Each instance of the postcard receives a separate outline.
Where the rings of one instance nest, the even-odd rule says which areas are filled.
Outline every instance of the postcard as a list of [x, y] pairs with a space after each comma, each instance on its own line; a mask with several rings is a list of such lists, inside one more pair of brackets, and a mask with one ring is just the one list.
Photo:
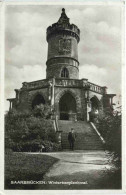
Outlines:
[[125, 132], [125, 105], [124, 82], [125, 78], [124, 51], [124, 43], [125, 39], [124, 32], [124, 13], [125, 3], [121, 1], [51, 1], [53, 2], [43, 1], [22, 2], [16, 1], [3, 1], [1, 4], [1, 137], [0, 141], [1, 147], [1, 181], [0, 194], [4, 195], [13, 194], [65, 194], [86, 194], [90, 193], [95, 194], [100, 193], [109, 194], [125, 194]]

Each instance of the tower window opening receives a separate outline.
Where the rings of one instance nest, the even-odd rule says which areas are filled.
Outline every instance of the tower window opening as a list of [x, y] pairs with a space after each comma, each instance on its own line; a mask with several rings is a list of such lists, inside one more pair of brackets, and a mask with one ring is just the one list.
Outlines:
[[61, 77], [68, 78], [69, 77], [69, 73], [67, 68], [63, 68], [63, 69], [61, 73]]

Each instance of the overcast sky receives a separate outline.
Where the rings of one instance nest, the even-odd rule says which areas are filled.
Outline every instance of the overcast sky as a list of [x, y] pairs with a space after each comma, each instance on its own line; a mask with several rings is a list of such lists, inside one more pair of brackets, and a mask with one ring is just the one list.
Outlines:
[[[57, 6], [53, 5], [33, 5], [15, 5], [17, 6], [8, 5], [6, 8], [5, 23], [6, 27], [5, 32], [5, 44], [6, 50], [5, 55], [6, 59], [5, 66], [5, 98], [10, 98], [15, 97], [14, 89], [18, 89], [22, 86], [22, 82], [26, 81], [26, 82], [38, 80], [45, 79], [46, 75], [47, 46], [46, 37], [46, 31], [47, 27], [53, 23], [57, 22], [61, 14], [61, 10], [64, 6], [67, 15], [70, 19], [70, 23], [73, 23], [78, 26], [81, 32], [80, 41], [78, 47], [78, 51], [80, 66], [80, 78], [87, 78], [91, 82], [95, 83], [102, 86], [108, 86], [108, 93], [115, 93], [120, 95], [121, 91], [121, 53], [122, 55], [121, 46], [121, 17], [122, 11], [120, 6], [81, 6], [67, 6], [61, 5]], [[8, 110], [9, 104], [6, 100], [5, 104], [6, 108], [4, 109]]]

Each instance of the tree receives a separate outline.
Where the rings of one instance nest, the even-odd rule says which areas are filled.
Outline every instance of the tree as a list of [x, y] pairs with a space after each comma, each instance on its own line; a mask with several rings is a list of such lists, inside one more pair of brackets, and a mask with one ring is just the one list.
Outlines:
[[41, 117], [47, 119], [49, 119], [51, 117], [52, 113], [50, 105], [46, 104], [39, 104], [38, 106], [37, 104], [33, 111], [33, 115], [37, 117]]
[[114, 155], [114, 160], [117, 159], [119, 167], [121, 164], [121, 126], [122, 128], [121, 119], [121, 115], [117, 113], [115, 114], [111, 114], [113, 113], [106, 112], [105, 116], [101, 119], [99, 119], [99, 124], [98, 122], [97, 127], [99, 131], [105, 140], [106, 141], [106, 145], [105, 146], [107, 150], [111, 151]]

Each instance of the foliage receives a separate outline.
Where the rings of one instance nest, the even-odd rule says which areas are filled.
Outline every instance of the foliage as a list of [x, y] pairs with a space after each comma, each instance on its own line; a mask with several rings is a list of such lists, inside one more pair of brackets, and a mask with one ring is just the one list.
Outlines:
[[52, 144], [57, 142], [57, 139], [56, 134], [54, 129], [53, 120], [52, 122], [49, 118], [48, 120], [39, 116], [40, 117], [37, 117], [33, 115], [32, 116], [30, 112], [29, 114], [24, 113], [26, 114], [17, 113], [14, 111], [15, 112], [8, 113], [5, 117], [5, 146], [6, 148], [10, 148], [14, 151], [39, 151], [43, 142], [46, 142], [46, 145], [48, 145], [48, 147]]
[[118, 113], [114, 115], [112, 113], [106, 112], [105, 116], [101, 119], [99, 119], [99, 121], [97, 125], [97, 127], [99, 131], [105, 140], [106, 143], [105, 148], [112, 152], [112, 159], [115, 164], [118, 164], [119, 167], [121, 162], [121, 115], [118, 115]]
[[36, 117], [43, 117], [41, 118], [49, 119], [51, 117], [52, 113], [50, 106], [47, 104], [39, 104], [38, 106], [37, 104], [33, 111], [33, 115]]

